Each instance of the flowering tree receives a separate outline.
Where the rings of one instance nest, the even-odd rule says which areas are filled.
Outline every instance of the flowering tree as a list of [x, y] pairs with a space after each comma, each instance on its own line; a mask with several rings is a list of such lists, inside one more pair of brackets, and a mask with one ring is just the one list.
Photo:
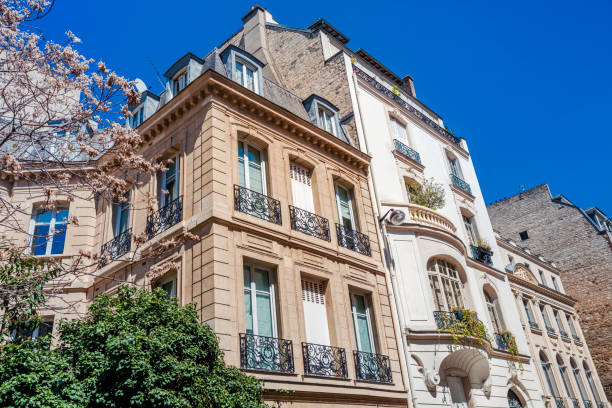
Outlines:
[[[35, 235], [23, 221], [31, 216], [30, 204], [14, 198], [13, 189], [29, 190], [44, 210], [54, 210], [59, 200], [65, 203], [83, 199], [92, 204], [98, 200], [121, 201], [128, 186], [126, 176], [152, 172], [163, 169], [163, 163], [145, 159], [139, 152], [142, 140], [137, 132], [117, 123], [129, 116], [128, 105], [138, 103], [139, 95], [133, 83], [111, 71], [103, 62], [97, 62], [80, 54], [75, 47], [81, 40], [68, 30], [65, 42], [59, 43], [45, 39], [34, 27], [37, 21], [45, 16], [54, 5], [49, 0], [0, 0], [0, 243], [0, 263], [10, 262], [9, 257], [1, 254], [12, 254], [14, 250], [28, 251], [35, 239], [49, 239]], [[94, 255], [82, 251], [69, 262], [60, 263], [49, 259], [58, 273], [54, 279], [74, 279], [82, 273], [91, 273], [102, 264]], [[63, 227], [80, 224], [77, 217], [71, 216], [65, 220]], [[0, 291], [13, 291], [14, 287], [0, 280]], [[173, 245], [166, 245], [164, 249], [169, 250]]]

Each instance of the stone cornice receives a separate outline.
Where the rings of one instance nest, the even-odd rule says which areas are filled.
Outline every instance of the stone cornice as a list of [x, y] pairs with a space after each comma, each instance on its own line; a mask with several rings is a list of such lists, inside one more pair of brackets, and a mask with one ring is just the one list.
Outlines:
[[309, 122], [301, 118], [261, 96], [243, 87], [237, 83], [212, 70], [208, 70], [194, 81], [176, 97], [171, 100], [143, 123], [138, 129], [143, 138], [143, 145], [150, 142], [204, 100], [209, 97], [221, 100], [248, 114], [255, 116], [284, 133], [288, 133], [306, 142], [316, 149], [324, 152], [367, 175], [370, 160], [369, 156]]
[[511, 245], [508, 241], [501, 237], [496, 237], [496, 241], [498, 245], [504, 248], [509, 251], [513, 252], [518, 253], [522, 256], [528, 259], [532, 262], [546, 269], [555, 273], [560, 276], [560, 270], [549, 263], [540, 259], [535, 255], [527, 252], [523, 249], [517, 245]]
[[528, 288], [544, 296], [551, 298], [568, 305], [572, 307], [576, 304], [577, 300], [571, 297], [558, 292], [553, 290], [531, 282], [527, 281], [509, 273], [507, 276], [509, 281], [515, 283], [520, 286]]

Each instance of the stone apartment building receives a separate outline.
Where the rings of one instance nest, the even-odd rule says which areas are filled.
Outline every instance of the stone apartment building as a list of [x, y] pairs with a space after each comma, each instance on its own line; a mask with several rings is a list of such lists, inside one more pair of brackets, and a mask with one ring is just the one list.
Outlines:
[[544, 395], [543, 399], [550, 406], [573, 408], [586, 407], [599, 408], [604, 406], [605, 394], [582, 331], [578, 314], [575, 308], [576, 300], [565, 294], [560, 271], [555, 265], [512, 240], [504, 238], [497, 233], [497, 242], [504, 262], [507, 275], [535, 365]]
[[596, 368], [600, 375], [608, 400], [612, 395], [612, 356], [609, 345], [608, 336], [612, 331], [612, 221], [596, 208], [583, 210], [561, 195], [552, 196], [548, 185], [541, 185], [488, 205], [488, 212], [495, 229], [503, 236], [516, 241], [536, 254], [540, 254], [556, 263], [568, 294], [577, 300], [576, 308], [581, 317], [585, 338], [589, 345]]

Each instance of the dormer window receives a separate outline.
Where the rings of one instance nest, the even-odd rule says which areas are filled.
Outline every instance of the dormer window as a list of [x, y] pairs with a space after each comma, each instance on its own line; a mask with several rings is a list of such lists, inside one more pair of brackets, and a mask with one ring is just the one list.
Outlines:
[[174, 95], [178, 94], [179, 92], [187, 86], [187, 69], [186, 69], [182, 71], [174, 78], [173, 83], [173, 87]]
[[141, 107], [133, 111], [129, 121], [130, 127], [130, 128], [135, 129], [144, 121], [144, 109], [141, 105]]
[[334, 135], [337, 135], [335, 125], [335, 115], [328, 110], [323, 107], [319, 107], [318, 111], [318, 115], [319, 125], [321, 128]]
[[254, 92], [258, 93], [257, 71], [241, 60], [237, 60], [235, 66], [236, 81], [245, 87], [249, 89]]

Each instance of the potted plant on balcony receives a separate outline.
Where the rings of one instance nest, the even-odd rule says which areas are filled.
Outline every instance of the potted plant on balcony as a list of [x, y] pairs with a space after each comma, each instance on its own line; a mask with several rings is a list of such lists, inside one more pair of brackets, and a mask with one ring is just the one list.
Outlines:
[[454, 315], [455, 319], [450, 319], [447, 325], [443, 328], [437, 330], [440, 332], [449, 332], [453, 338], [454, 347], [461, 345], [469, 345], [471, 339], [475, 339], [483, 347], [484, 343], [490, 341], [486, 328], [483, 322], [479, 320], [475, 311], [463, 308], [453, 308], [450, 312]]
[[504, 339], [504, 340], [508, 348], [508, 352], [512, 353], [513, 358], [519, 365], [522, 370], [522, 365], [519, 358], [518, 348], [516, 342], [514, 335], [509, 331], [503, 331], [498, 334]]
[[409, 201], [414, 204], [420, 205], [431, 209], [436, 210], [445, 206], [445, 197], [444, 188], [441, 183], [436, 183], [434, 179], [430, 178], [425, 180], [421, 185], [417, 185], [411, 186], [409, 197]]

